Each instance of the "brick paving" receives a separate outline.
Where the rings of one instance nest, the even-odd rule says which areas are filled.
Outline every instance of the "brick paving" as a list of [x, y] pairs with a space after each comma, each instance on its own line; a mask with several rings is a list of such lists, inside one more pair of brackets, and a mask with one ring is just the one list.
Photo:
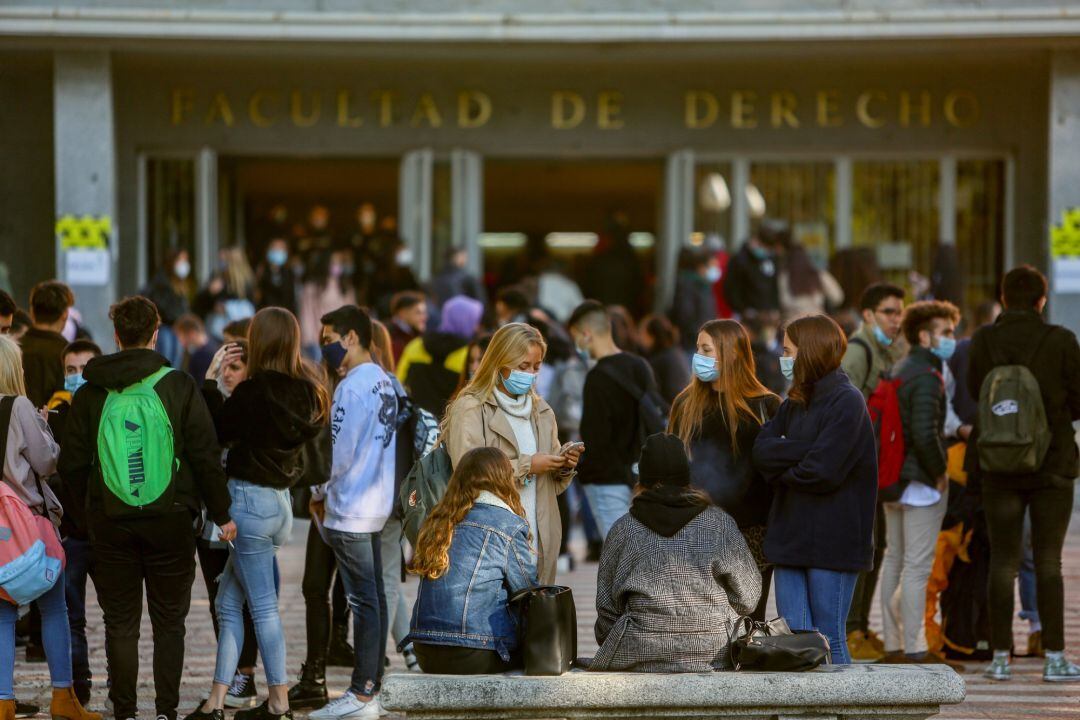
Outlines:
[[[968, 700], [961, 705], [944, 709], [942, 716], [954, 720], [1005, 718], [1020, 720], [1031, 718], [1080, 718], [1080, 685], [1052, 685], [1041, 682], [1041, 661], [1019, 659], [1014, 667], [1014, 681], [998, 685], [980, 678], [981, 663], [967, 668]], [[213, 672], [215, 644], [202, 577], [197, 574], [188, 622], [186, 668], [182, 689], [181, 713], [193, 708], [208, 687]], [[282, 576], [281, 609], [286, 632], [290, 675], [298, 673], [305, 649], [304, 606], [300, 590], [307, 522], [296, 521], [291, 542], [281, 553], [280, 564]], [[1080, 597], [1080, 524], [1072, 522], [1064, 559], [1067, 642], [1074, 660], [1080, 657], [1080, 604], [1073, 599]], [[580, 656], [596, 652], [592, 629], [595, 618], [595, 564], [579, 563], [574, 572], [561, 576], [559, 581], [571, 586], [578, 600]], [[46, 665], [25, 663], [19, 649], [15, 673], [16, 693], [20, 699], [48, 705], [48, 675]], [[140, 712], [143, 718], [153, 718], [153, 685], [150, 661], [153, 643], [148, 619], [144, 613], [141, 642]], [[91, 587], [88, 599], [88, 629], [91, 665], [96, 680], [105, 678], [104, 629]], [[348, 670], [334, 667], [327, 678], [332, 690], [339, 692], [348, 686]], [[91, 709], [102, 710], [105, 694], [103, 681], [94, 688]], [[1015, 627], [1019, 648], [1026, 644], [1025, 625], [1018, 620]], [[394, 657], [392, 673], [405, 670], [399, 657]], [[407, 597], [414, 597], [416, 580], [406, 583]], [[873, 624], [880, 629], [880, 621], [876, 608]], [[260, 669], [257, 681], [262, 691], [264, 681]], [[574, 549], [581, 550], [581, 543], [576, 541]]]

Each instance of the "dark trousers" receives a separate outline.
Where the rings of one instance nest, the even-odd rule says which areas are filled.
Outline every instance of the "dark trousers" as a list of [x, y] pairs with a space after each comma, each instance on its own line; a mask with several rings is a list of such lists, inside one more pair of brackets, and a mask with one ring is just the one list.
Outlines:
[[993, 650], [1010, 650], [1013, 644], [1012, 627], [1015, 584], [1023, 552], [1023, 532], [1025, 512], [1030, 512], [1038, 610], [1042, 625], [1042, 642], [1047, 651], [1060, 651], [1064, 649], [1064, 599], [1061, 560], [1063, 547], [1072, 511], [1074, 487], [1073, 480], [1059, 477], [1032, 478], [1031, 489], [1005, 489], [983, 482], [983, 502], [990, 542], [989, 605]]
[[331, 625], [348, 627], [349, 611], [341, 578], [337, 571], [337, 561], [333, 551], [325, 542], [312, 521], [309, 528], [306, 547], [304, 572], [302, 580], [302, 592], [305, 603], [307, 643], [307, 663], [313, 666], [321, 664], [326, 658]]
[[[214, 548], [209, 541], [198, 537], [196, 544], [199, 563], [203, 578], [207, 589], [210, 612], [216, 638], [220, 632], [216, 604], [220, 578], [224, 571], [229, 557], [229, 548]], [[237, 668], [250, 668], [255, 666], [257, 661], [257, 643], [254, 625], [249, 609], [245, 603], [243, 610], [244, 638]]]
[[184, 508], [154, 517], [112, 520], [99, 514], [91, 519], [89, 526], [98, 600], [103, 612], [106, 635], [106, 650], [111, 685], [109, 694], [115, 717], [120, 719], [137, 717], [137, 685], [139, 678], [139, 644], [144, 584], [153, 632], [153, 668], [156, 714], [175, 720], [185, 653], [185, 625], [195, 573], [195, 541], [191, 514]]
[[335, 554], [353, 616], [355, 661], [350, 689], [356, 695], [369, 696], [379, 693], [384, 672], [388, 629], [388, 614], [382, 573], [380, 533], [354, 533], [327, 529], [327, 539]]
[[846, 626], [847, 633], [858, 631], [867, 632], [869, 628], [869, 619], [871, 610], [873, 606], [886, 545], [885, 522], [883, 505], [878, 502], [876, 511], [874, 527], [874, 546], [873, 567], [871, 571], [859, 573]]
[[89, 663], [86, 630], [86, 593], [87, 581], [91, 573], [91, 548], [89, 540], [69, 537], [63, 540], [66, 561], [64, 577], [65, 583], [65, 593], [71, 636], [71, 647], [72, 669], [74, 686], [82, 692], [89, 694], [92, 679]]
[[424, 673], [433, 674], [467, 675], [490, 674], [498, 674], [521, 668], [521, 662], [512, 656], [510, 662], [504, 662], [496, 651], [453, 646], [432, 645], [416, 642], [413, 647], [419, 664]]

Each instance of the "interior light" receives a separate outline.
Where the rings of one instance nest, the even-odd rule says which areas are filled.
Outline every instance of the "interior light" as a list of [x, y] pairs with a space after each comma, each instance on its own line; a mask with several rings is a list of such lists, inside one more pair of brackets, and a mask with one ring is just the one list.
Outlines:
[[552, 232], [546, 236], [545, 241], [548, 247], [555, 249], [590, 250], [596, 247], [598, 241], [598, 237], [596, 233], [586, 232]]
[[479, 240], [479, 247], [487, 249], [519, 249], [525, 247], [527, 239], [525, 233], [502, 232], [504, 233], [481, 233]]
[[631, 232], [628, 239], [630, 246], [636, 249], [648, 249], [655, 247], [655, 236], [649, 232]]

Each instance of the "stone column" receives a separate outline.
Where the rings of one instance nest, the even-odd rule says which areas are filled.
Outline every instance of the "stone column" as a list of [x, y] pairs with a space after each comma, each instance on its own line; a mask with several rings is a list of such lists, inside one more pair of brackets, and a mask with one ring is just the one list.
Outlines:
[[114, 350], [112, 326], [108, 319], [108, 307], [115, 299], [115, 276], [119, 245], [116, 211], [116, 156], [110, 54], [106, 51], [79, 51], [56, 51], [54, 58], [54, 106], [56, 247], [57, 277], [71, 285], [85, 325], [105, 352]]
[[1050, 318], [1053, 322], [1065, 325], [1075, 332], [1080, 333], [1080, 229], [1076, 222], [1063, 224], [1063, 215], [1080, 207], [1080, 127], [1080, 51], [1054, 51], [1051, 66], [1048, 158], [1049, 162], [1048, 237], [1053, 238], [1057, 227], [1058, 238], [1048, 241], [1048, 275], [1051, 281]]

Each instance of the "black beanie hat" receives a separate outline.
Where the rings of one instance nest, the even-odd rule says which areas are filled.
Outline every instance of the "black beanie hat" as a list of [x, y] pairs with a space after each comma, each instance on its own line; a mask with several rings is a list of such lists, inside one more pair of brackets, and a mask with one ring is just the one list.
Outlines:
[[664, 433], [659, 433], [648, 437], [642, 449], [639, 465], [639, 483], [645, 487], [654, 487], [658, 485], [685, 487], [690, 485], [690, 466], [682, 440], [673, 435]]

